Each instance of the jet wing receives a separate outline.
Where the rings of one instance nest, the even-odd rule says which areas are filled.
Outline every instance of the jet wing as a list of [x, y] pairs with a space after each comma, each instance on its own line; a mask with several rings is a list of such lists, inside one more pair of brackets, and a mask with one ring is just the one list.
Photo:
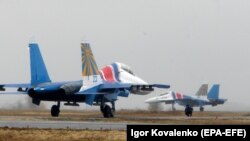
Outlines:
[[139, 84], [123, 83], [105, 83], [101, 85], [100, 88], [101, 89], [117, 89], [122, 88], [131, 90], [133, 88], [141, 88], [143, 91], [143, 89], [147, 90], [151, 89], [149, 90], [153, 90], [153, 87], [159, 88], [166, 89], [170, 88], [170, 85], [158, 84]]
[[133, 86], [131, 84], [127, 83], [105, 83], [101, 85], [99, 89], [101, 90], [110, 89], [119, 89], [124, 88], [125, 89], [129, 89]]
[[86, 90], [82, 92], [78, 92], [75, 94], [107, 94], [104, 92], [100, 92], [104, 90], [120, 89], [124, 89], [131, 90], [133, 88], [144, 88], [142, 87], [154, 88], [152, 87], [162, 88], [166, 89], [170, 87], [169, 85], [157, 84], [143, 84], [139, 85], [139, 84], [121, 83], [103, 83], [105, 84], [100, 84], [97, 88], [96, 86], [94, 92], [92, 87], [91, 89], [93, 90]]
[[[119, 83], [113, 82], [115, 83], [105, 83], [97, 85], [86, 90], [75, 93], [76, 94], [81, 94], [86, 95], [86, 103], [90, 105], [91, 105], [94, 100], [96, 94], [97, 95], [107, 95], [114, 94], [115, 90], [120, 89], [126, 90], [118, 94], [119, 96], [128, 97], [129, 93], [134, 93], [135, 90], [145, 90], [147, 93], [144, 94], [148, 94], [148, 90], [149, 92], [153, 91], [153, 87], [162, 88], [167, 88], [171, 87], [169, 85], [153, 84], [143, 84], [141, 85], [137, 84], [123, 83]], [[137, 93], [135, 94], [139, 94], [141, 93]]]
[[[166, 89], [170, 88], [170, 85], [160, 84], [152, 84], [152, 87], [161, 88]], [[149, 86], [150, 86], [150, 85], [149, 84]]]
[[189, 105], [193, 107], [193, 106], [197, 106], [204, 105], [208, 102], [207, 101], [198, 99], [184, 99], [180, 100], [182, 99], [178, 99], [175, 101], [181, 105]]
[[116, 89], [125, 89], [129, 91], [130, 93], [140, 95], [144, 95], [148, 94], [153, 91], [154, 91], [154, 87], [159, 88], [161, 88], [166, 89], [171, 87], [169, 85], [159, 84], [139, 84], [123, 83], [105, 83], [100, 86], [99, 91], [102, 91]]
[[74, 94], [78, 94], [91, 95], [103, 95], [112, 94], [114, 93], [110, 93], [106, 91], [108, 90], [123, 89], [121, 88], [126, 89], [130, 89], [132, 85], [131, 84], [117, 83], [103, 83], [105, 84], [100, 84], [96, 86], [90, 88], [83, 91], [81, 91]]
[[171, 87], [169, 85], [159, 84], [131, 84], [131, 88], [129, 90], [132, 94], [143, 95], [145, 95], [150, 93], [155, 90], [153, 89], [156, 88], [167, 89]]

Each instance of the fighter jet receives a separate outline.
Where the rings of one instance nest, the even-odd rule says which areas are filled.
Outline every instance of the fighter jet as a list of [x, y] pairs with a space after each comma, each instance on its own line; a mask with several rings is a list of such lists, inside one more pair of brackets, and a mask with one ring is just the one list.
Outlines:
[[[150, 104], [151, 103], [161, 103], [172, 104], [172, 109], [175, 110], [174, 104], [178, 104], [186, 107], [187, 105], [191, 107], [200, 107], [200, 111], [204, 111], [204, 106], [207, 105], [215, 106], [219, 104], [224, 104], [226, 100], [227, 99], [220, 99], [219, 96], [219, 89], [220, 85], [218, 84], [213, 85], [209, 92], [207, 93], [208, 88], [208, 84], [203, 84], [200, 88], [196, 94], [196, 96], [192, 96], [184, 95], [178, 92], [170, 91], [166, 93], [162, 94], [158, 96], [147, 99], [145, 102]], [[203, 96], [208, 96], [206, 97], [201, 97]]]
[[[79, 106], [79, 103], [85, 103], [89, 105], [95, 105], [100, 106], [100, 109], [104, 117], [107, 118], [114, 117], [115, 107], [115, 102], [119, 96], [124, 97], [128, 97], [130, 93], [135, 94], [144, 95], [154, 91], [154, 87], [158, 88], [162, 88], [166, 89], [170, 87], [169, 85], [159, 84], [149, 84], [134, 74], [130, 67], [122, 63], [117, 62], [107, 66], [100, 70], [99, 71], [91, 49], [89, 43], [81, 43], [82, 69], [82, 80], [72, 81], [56, 82], [52, 82], [48, 73], [38, 45], [37, 43], [29, 43], [30, 59], [31, 79], [30, 83], [16, 84], [0, 84], [0, 91], [5, 91], [6, 88], [17, 88], [17, 91], [13, 92], [3, 92], [0, 94], [24, 94], [29, 95], [32, 99], [33, 104], [39, 105], [41, 101], [53, 101], [58, 103], [51, 107], [51, 116], [55, 117], [59, 116], [61, 102], [65, 102], [64, 105], [69, 106]], [[64, 70], [61, 70], [62, 75]], [[111, 108], [108, 103], [111, 103]]]

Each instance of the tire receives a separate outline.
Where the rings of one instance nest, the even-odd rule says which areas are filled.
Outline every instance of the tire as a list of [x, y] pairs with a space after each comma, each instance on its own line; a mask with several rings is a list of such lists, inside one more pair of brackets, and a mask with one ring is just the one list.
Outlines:
[[186, 107], [185, 110], [185, 114], [187, 117], [191, 117], [192, 115], [193, 110], [192, 107]]
[[51, 116], [54, 117], [58, 117], [60, 112], [59, 107], [60, 106], [54, 105], [51, 107]]
[[113, 111], [110, 107], [109, 105], [105, 105], [103, 109], [103, 115], [105, 118], [109, 118], [114, 117], [113, 112]]
[[200, 112], [203, 112], [204, 111], [204, 107], [200, 107]]

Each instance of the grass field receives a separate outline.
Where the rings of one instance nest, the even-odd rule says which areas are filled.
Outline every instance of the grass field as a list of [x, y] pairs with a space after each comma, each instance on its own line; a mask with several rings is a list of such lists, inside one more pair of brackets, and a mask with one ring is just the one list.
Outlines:
[[[211, 124], [215, 125], [224, 124], [238, 124], [250, 125], [250, 112], [194, 112], [193, 117], [189, 118], [184, 115], [183, 111], [170, 111], [154, 112], [138, 110], [120, 110], [116, 112], [115, 118], [103, 118], [99, 111], [78, 111], [62, 110], [60, 117], [50, 117], [50, 110], [0, 110], [0, 120], [21, 121], [39, 121], [43, 120], [48, 121], [71, 121], [106, 122], [112, 122], [139, 123], [144, 123], [171, 124], [186, 125], [199, 124], [203, 125]], [[16, 128], [0, 127], [0, 141], [69, 141], [67, 140], [74, 141], [122, 141], [126, 140], [126, 131], [106, 130], [84, 130], [62, 129], [43, 129], [21, 128]]]
[[116, 131], [104, 130], [100, 131], [82, 130], [65, 130], [61, 129], [57, 130], [49, 129], [40, 129], [20, 128], [0, 128], [0, 141], [125, 141], [126, 139], [126, 132], [124, 131]]
[[99, 122], [97, 121], [106, 122], [115, 122], [138, 123], [148, 123], [171, 124], [246, 124], [250, 125], [250, 113], [248, 112], [206, 112], [194, 112], [192, 118], [188, 118], [184, 115], [183, 111], [170, 111], [154, 112], [138, 110], [123, 110], [117, 111], [114, 118], [103, 118], [99, 111], [73, 111], [65, 110], [61, 111], [60, 117], [50, 117], [50, 110], [0, 110], [0, 120], [23, 120], [28, 121], [32, 120], [33, 121], [38, 120], [55, 121], [53, 120], [60, 121], [82, 121]]

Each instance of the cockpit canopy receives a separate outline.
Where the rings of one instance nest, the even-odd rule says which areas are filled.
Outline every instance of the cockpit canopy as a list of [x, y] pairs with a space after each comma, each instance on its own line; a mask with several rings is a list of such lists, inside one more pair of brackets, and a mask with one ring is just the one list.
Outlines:
[[116, 63], [119, 67], [120, 71], [125, 71], [132, 75], [135, 75], [129, 66], [125, 64], [116, 62]]

